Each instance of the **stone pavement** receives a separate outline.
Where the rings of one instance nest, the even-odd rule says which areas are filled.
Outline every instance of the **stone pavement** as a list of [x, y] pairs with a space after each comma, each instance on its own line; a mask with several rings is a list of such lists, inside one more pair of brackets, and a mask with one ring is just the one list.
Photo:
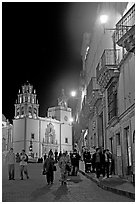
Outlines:
[[132, 199], [135, 199], [135, 186], [130, 182], [125, 179], [123, 179], [116, 175], [113, 175], [112, 178], [109, 178], [102, 180], [101, 176], [99, 180], [97, 179], [95, 174], [93, 173], [85, 173], [85, 171], [84, 162], [80, 161], [79, 170], [79, 172], [86, 176], [88, 178], [97, 183], [98, 186], [105, 190], [111, 191], [120, 195], [123, 195], [128, 197]]
[[78, 172], [78, 176], [72, 176], [68, 177], [67, 185], [61, 185], [60, 181], [60, 170], [57, 164], [57, 170], [55, 174], [54, 184], [48, 186], [44, 176], [42, 174], [42, 164], [28, 164], [28, 168], [30, 179], [23, 178], [25, 180], [20, 180], [19, 164], [16, 164], [15, 173], [15, 180], [8, 180], [7, 169], [3, 163], [2, 170], [2, 201], [5, 202], [133, 202], [134, 200], [127, 197], [116, 194], [109, 191], [106, 191], [99, 187], [97, 185], [82, 174]]

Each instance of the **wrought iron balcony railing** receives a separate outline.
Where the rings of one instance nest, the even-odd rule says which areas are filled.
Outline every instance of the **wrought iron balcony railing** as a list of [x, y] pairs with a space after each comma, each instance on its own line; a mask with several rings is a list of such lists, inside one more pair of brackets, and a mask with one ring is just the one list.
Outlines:
[[90, 112], [93, 107], [96, 101], [102, 97], [102, 95], [100, 91], [100, 87], [98, 83], [97, 84], [97, 79], [96, 77], [92, 77], [89, 84], [87, 88], [87, 103], [88, 101], [90, 108]]
[[115, 38], [116, 43], [120, 46], [125, 47], [127, 50], [128, 52], [129, 47], [129, 43], [131, 44], [130, 46], [134, 47], [135, 45], [135, 3], [128, 11], [120, 20], [116, 25]]
[[98, 84], [97, 85], [97, 81], [96, 77], [92, 77], [88, 85], [87, 90], [87, 97], [89, 97], [91, 95], [92, 91], [97, 90], [101, 89], [100, 88]]
[[[109, 73], [111, 77], [112, 76], [113, 76], [115, 70], [116, 72], [120, 59], [120, 50], [109, 49], [105, 49], [103, 53], [97, 66], [96, 70], [97, 80], [100, 86], [101, 84], [102, 86], [102, 82], [100, 85], [100, 83], [103, 76], [103, 79], [105, 79], [104, 76], [105, 78], [105, 73]], [[111, 71], [113, 72], [109, 72], [109, 70]]]

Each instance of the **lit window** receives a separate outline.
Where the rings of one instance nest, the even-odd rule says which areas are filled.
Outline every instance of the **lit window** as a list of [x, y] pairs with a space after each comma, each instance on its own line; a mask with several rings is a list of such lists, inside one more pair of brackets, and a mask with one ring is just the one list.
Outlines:
[[25, 102], [25, 96], [23, 96], [23, 102]]
[[28, 96], [28, 102], [30, 102], [30, 96]]

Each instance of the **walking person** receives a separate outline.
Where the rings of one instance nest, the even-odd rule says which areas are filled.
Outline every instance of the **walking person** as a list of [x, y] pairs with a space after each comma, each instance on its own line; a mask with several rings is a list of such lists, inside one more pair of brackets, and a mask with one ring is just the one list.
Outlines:
[[77, 176], [77, 175], [79, 168], [79, 162], [80, 158], [81, 158], [79, 154], [78, 154], [76, 149], [75, 148], [71, 156], [71, 160], [72, 170], [72, 174], [73, 176]]
[[28, 158], [27, 154], [26, 154], [24, 149], [23, 149], [20, 155], [20, 176], [21, 178], [19, 179], [23, 180], [23, 172], [25, 174], [27, 179], [29, 179], [27, 166]]
[[83, 154], [83, 159], [85, 163], [85, 172], [88, 173], [86, 172], [91, 172], [91, 155], [87, 148], [85, 148], [85, 150]]
[[63, 153], [59, 160], [59, 163], [58, 164], [60, 168], [61, 178], [61, 182], [62, 186], [64, 183], [66, 185], [67, 184], [67, 180], [68, 170], [67, 171], [68, 168], [66, 167], [70, 167], [70, 160], [68, 156], [67, 157], [65, 153]]
[[55, 161], [53, 157], [53, 154], [48, 154], [48, 158], [44, 161], [43, 168], [43, 170], [46, 170], [47, 183], [48, 185], [53, 184], [54, 176], [54, 172], [55, 168], [54, 170], [55, 166], [54, 168]]
[[10, 149], [6, 156], [6, 162], [8, 166], [8, 172], [9, 180], [15, 180], [14, 177], [15, 167], [15, 163], [16, 157], [14, 151], [13, 153], [13, 148], [10, 148]]

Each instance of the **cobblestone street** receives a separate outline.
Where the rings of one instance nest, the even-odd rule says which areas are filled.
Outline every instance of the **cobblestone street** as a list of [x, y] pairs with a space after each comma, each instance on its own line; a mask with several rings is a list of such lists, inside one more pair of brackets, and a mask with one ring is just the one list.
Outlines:
[[63, 185], [62, 187], [60, 184], [60, 180], [59, 182], [60, 174], [58, 166], [56, 171], [55, 176], [54, 184], [49, 186], [46, 184], [46, 180], [42, 174], [42, 164], [28, 164], [28, 167], [30, 179], [29, 180], [23, 179], [25, 180], [20, 180], [19, 173], [19, 166], [20, 165], [16, 164], [16, 170], [15, 181], [11, 180], [11, 181], [8, 180], [7, 173], [7, 169], [5, 165], [3, 165], [3, 170], [2, 197], [2, 201], [5, 202], [132, 202], [134, 201], [130, 199], [123, 196], [118, 195], [108, 191], [106, 191], [98, 187], [97, 184], [86, 178], [86, 177], [79, 173], [77, 177], [68, 177], [68, 182], [67, 186]]

